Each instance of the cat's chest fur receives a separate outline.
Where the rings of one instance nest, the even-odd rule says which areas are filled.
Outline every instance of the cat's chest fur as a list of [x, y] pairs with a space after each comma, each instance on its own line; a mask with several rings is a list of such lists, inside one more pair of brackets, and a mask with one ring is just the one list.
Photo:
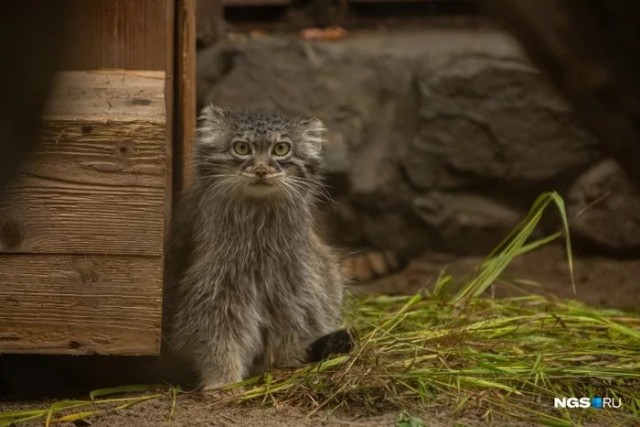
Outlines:
[[264, 303], [281, 298], [293, 298], [305, 288], [305, 278], [311, 260], [310, 247], [310, 224], [291, 221], [291, 215], [283, 209], [253, 208], [220, 214], [214, 218], [199, 218], [201, 229], [207, 230], [197, 235], [195, 248], [197, 261], [210, 279], [207, 284], [216, 295], [224, 293], [232, 297], [235, 293], [246, 298], [245, 302]]

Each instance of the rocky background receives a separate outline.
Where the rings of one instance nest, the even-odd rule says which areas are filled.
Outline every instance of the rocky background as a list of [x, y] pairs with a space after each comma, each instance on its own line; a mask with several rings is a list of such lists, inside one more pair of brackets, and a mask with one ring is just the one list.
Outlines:
[[[578, 124], [567, 105], [507, 36], [494, 30], [436, 30], [419, 32], [359, 33], [339, 42], [309, 42], [296, 37], [236, 36], [198, 53], [198, 104], [213, 102], [223, 107], [260, 109], [321, 118], [330, 130], [327, 158], [331, 193], [336, 203], [326, 203], [325, 210], [334, 242], [347, 247], [366, 246], [395, 251], [405, 258], [428, 249], [463, 255], [485, 254], [515, 226], [541, 191], [557, 190], [565, 197], [572, 220], [573, 240], [579, 250], [618, 256], [640, 255], [640, 198], [616, 164], [600, 152], [593, 136]], [[557, 218], [552, 217], [543, 225], [548, 232], [558, 230]]]

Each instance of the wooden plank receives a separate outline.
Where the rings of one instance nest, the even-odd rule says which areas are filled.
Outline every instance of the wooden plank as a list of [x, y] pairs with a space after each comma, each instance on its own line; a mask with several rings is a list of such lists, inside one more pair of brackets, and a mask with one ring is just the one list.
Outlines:
[[167, 242], [170, 236], [170, 227], [173, 210], [174, 193], [174, 184], [173, 184], [175, 172], [174, 161], [174, 143], [175, 139], [174, 130], [175, 102], [175, 79], [176, 47], [174, 42], [176, 30], [176, 0], [167, 0], [165, 6], [167, 9], [166, 38], [172, 42], [167, 43], [167, 48], [165, 68], [165, 127], [167, 138], [166, 152], [167, 154], [166, 163], [167, 167], [165, 175], [165, 242]]
[[0, 353], [85, 354], [149, 355], [158, 353], [160, 342], [162, 258], [106, 256], [32, 255], [0, 255]]
[[0, 204], [0, 252], [62, 254], [125, 254], [158, 256], [162, 254], [166, 219], [167, 167], [167, 144], [164, 107], [164, 81], [162, 72], [128, 72], [120, 70], [105, 72], [68, 72], [61, 76], [48, 109], [39, 145], [23, 169], [21, 177], [8, 191]]
[[176, 89], [174, 127], [174, 177], [174, 190], [180, 191], [189, 186], [193, 178], [193, 153], [196, 119], [196, 96], [195, 91], [196, 73], [196, 0], [177, 0], [176, 49]]
[[168, 9], [166, 4], [171, 0], [61, 0], [67, 3], [69, 13], [64, 23], [64, 46], [73, 47], [65, 50], [62, 63], [63, 70], [81, 70], [107, 68], [120, 68], [132, 70], [164, 70], [169, 45], [174, 41], [167, 38]]
[[129, 121], [142, 120], [154, 123], [165, 123], [165, 73], [161, 71], [91, 70], [93, 71], [68, 71], [57, 74], [44, 114], [44, 120], [60, 120], [93, 119], [107, 121]]

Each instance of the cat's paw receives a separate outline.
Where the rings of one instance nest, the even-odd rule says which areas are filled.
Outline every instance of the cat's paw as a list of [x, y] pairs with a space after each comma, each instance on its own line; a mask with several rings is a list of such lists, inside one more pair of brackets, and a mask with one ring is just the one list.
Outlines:
[[325, 335], [317, 339], [308, 346], [307, 351], [307, 362], [315, 363], [328, 358], [333, 354], [346, 354], [352, 351], [355, 345], [355, 338], [352, 332], [347, 329], [340, 329]]

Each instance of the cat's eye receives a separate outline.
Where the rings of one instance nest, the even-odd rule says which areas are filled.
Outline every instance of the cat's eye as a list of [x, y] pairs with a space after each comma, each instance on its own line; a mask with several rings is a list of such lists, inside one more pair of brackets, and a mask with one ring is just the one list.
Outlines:
[[238, 141], [233, 144], [233, 149], [236, 154], [241, 156], [245, 156], [250, 154], [251, 152], [251, 148], [249, 144], [249, 143], [242, 141]]
[[288, 154], [291, 148], [289, 143], [285, 142], [279, 142], [274, 145], [274, 146], [272, 150], [272, 153], [277, 156], [284, 156]]

